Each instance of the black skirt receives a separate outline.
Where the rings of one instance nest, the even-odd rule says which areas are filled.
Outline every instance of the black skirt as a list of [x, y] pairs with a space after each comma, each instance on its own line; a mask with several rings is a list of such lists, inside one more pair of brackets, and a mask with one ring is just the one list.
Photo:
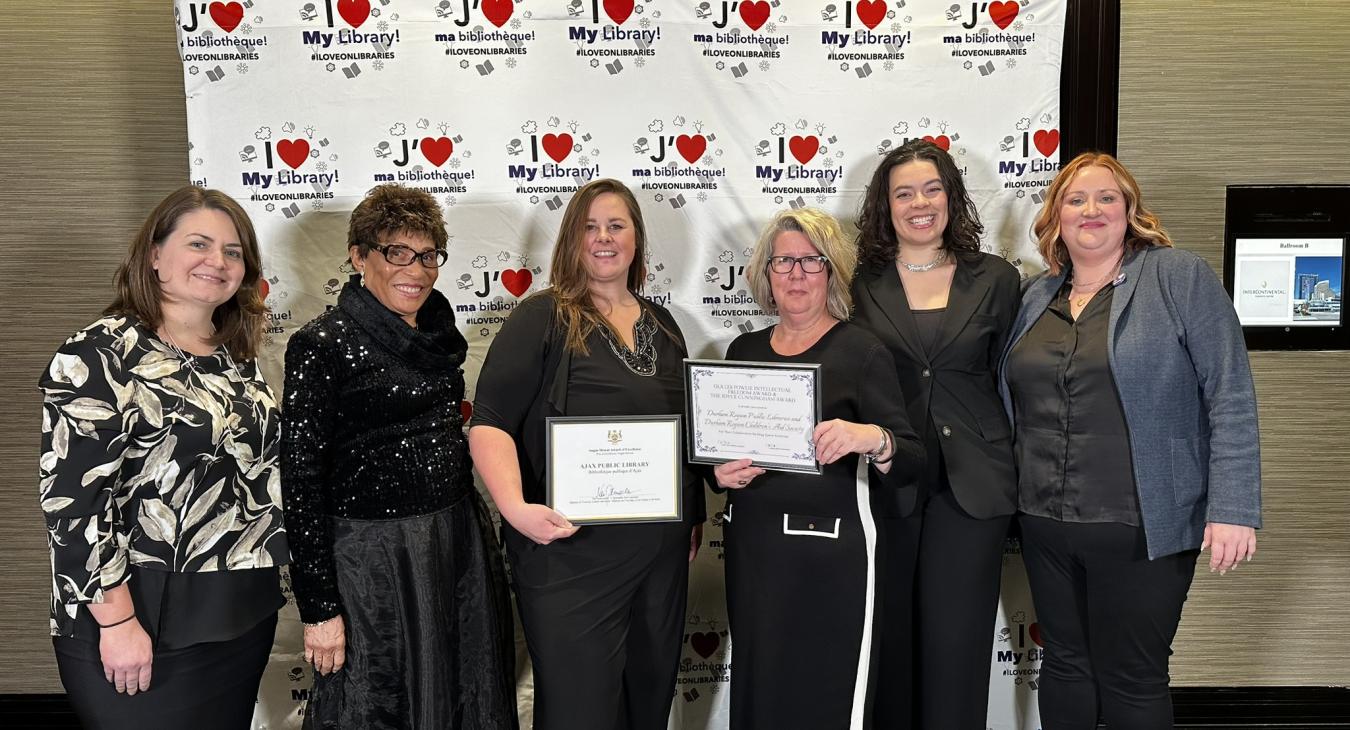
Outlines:
[[316, 678], [303, 727], [329, 729], [368, 728], [422, 730], [517, 728], [512, 620], [501, 560], [481, 497], [474, 490], [456, 504], [433, 514], [389, 520], [333, 520], [334, 555], [346, 631], [346, 664], [341, 671]]

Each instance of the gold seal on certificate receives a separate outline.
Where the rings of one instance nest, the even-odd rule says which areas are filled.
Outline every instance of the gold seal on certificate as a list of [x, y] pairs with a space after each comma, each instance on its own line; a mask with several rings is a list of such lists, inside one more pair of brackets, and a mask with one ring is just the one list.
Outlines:
[[715, 464], [745, 458], [751, 458], [756, 466], [773, 470], [820, 474], [820, 466], [815, 457], [813, 434], [821, 416], [820, 365], [686, 359], [687, 416], [689, 420], [690, 461]]
[[548, 505], [575, 524], [591, 524], [678, 521], [682, 519], [682, 474], [681, 415], [625, 417], [552, 417], [547, 419], [547, 473]]

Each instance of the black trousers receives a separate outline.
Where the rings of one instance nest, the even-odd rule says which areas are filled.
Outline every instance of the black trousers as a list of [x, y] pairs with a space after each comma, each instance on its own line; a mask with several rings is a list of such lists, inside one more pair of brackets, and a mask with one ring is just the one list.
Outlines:
[[884, 529], [882, 642], [874, 716], [878, 730], [983, 730], [986, 726], [991, 656], [1000, 585], [1003, 549], [1011, 516], [977, 520], [964, 512], [949, 488], [930, 496], [910, 517], [885, 521]]
[[1044, 730], [1090, 730], [1097, 727], [1099, 711], [1110, 730], [1164, 730], [1173, 726], [1168, 667], [1172, 643], [1194, 573], [1198, 551], [1193, 550], [1149, 560], [1143, 528], [1114, 523], [1071, 523], [1021, 514], [1024, 558], [1045, 652], [1040, 672], [1039, 709]]
[[667, 725], [682, 644], [687, 594], [690, 525], [681, 523], [583, 526], [574, 536], [541, 547], [503, 524], [503, 535], [511, 561], [520, 615], [534, 671], [534, 730], [664, 730]]
[[260, 681], [268, 659], [278, 621], [275, 613], [242, 636], [228, 641], [197, 644], [175, 649], [154, 652], [150, 690], [131, 696], [119, 693], [104, 675], [97, 642], [54, 636], [53, 640], [59, 673], [75, 712], [86, 730], [247, 730], [252, 722]]

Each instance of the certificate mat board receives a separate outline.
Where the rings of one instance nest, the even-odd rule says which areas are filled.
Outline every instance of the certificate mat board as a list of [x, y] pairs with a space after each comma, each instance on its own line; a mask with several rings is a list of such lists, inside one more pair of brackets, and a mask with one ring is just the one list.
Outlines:
[[555, 417], [547, 419], [547, 504], [576, 524], [589, 525], [619, 523], [680, 521], [683, 517], [682, 502], [683, 456], [681, 446], [682, 416], [676, 415], [632, 417]]
[[813, 434], [821, 419], [820, 364], [795, 364], [748, 361], [687, 360], [685, 370], [690, 462], [718, 464], [749, 457], [756, 466], [773, 470], [820, 474], [821, 468], [815, 457]]

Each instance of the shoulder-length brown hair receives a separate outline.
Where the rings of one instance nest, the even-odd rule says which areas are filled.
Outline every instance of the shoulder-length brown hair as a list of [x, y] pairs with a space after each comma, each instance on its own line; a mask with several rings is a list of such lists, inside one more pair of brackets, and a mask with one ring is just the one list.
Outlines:
[[943, 233], [943, 248], [966, 259], [977, 257], [981, 251], [980, 242], [984, 229], [975, 206], [968, 193], [961, 174], [950, 154], [935, 144], [923, 139], [914, 139], [893, 150], [882, 159], [875, 170], [864, 194], [862, 206], [856, 224], [859, 230], [857, 241], [858, 257], [862, 263], [874, 266], [893, 265], [899, 244], [891, 218], [890, 205], [890, 174], [893, 169], [913, 161], [926, 161], [935, 165], [947, 199], [947, 225]]
[[1151, 246], [1171, 247], [1173, 243], [1158, 219], [1143, 203], [1138, 183], [1128, 170], [1111, 154], [1096, 152], [1084, 152], [1062, 167], [1047, 191], [1042, 208], [1033, 225], [1033, 235], [1051, 276], [1058, 276], [1070, 263], [1068, 251], [1061, 237], [1061, 208], [1067, 188], [1077, 174], [1088, 167], [1097, 166], [1105, 168], [1112, 173], [1126, 201], [1126, 213], [1127, 227], [1124, 238], [1127, 251], [1135, 251]]
[[608, 327], [606, 321], [593, 302], [589, 291], [589, 275], [584, 263], [586, 254], [584, 246], [586, 225], [591, 205], [601, 195], [614, 194], [624, 202], [633, 224], [635, 237], [635, 253], [627, 275], [626, 288], [640, 299], [646, 280], [646, 229], [638, 202], [629, 189], [619, 181], [606, 178], [590, 182], [577, 191], [566, 208], [552, 256], [550, 276], [552, 294], [560, 321], [566, 328], [566, 345], [571, 352], [582, 355], [589, 354], [584, 340], [598, 327]]
[[162, 324], [162, 287], [153, 266], [154, 250], [163, 245], [184, 215], [197, 210], [208, 209], [220, 211], [230, 218], [239, 236], [245, 267], [243, 279], [232, 299], [217, 306], [212, 315], [215, 332], [210, 341], [225, 348], [236, 360], [251, 360], [257, 357], [264, 329], [266, 310], [261, 287], [261, 260], [255, 232], [248, 215], [234, 199], [220, 191], [185, 185], [165, 197], [149, 215], [132, 241], [114, 276], [115, 299], [103, 310], [106, 315], [132, 316], [153, 330]]

